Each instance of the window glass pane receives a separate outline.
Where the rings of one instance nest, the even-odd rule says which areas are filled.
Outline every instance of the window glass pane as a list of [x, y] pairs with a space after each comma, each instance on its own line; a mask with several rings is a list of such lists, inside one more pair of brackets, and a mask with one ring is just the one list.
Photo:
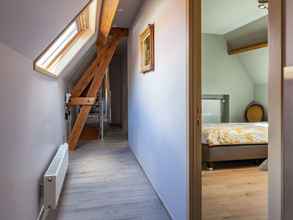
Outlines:
[[82, 11], [79, 14], [71, 24], [66, 27], [64, 31], [48, 46], [34, 62], [34, 70], [43, 74], [48, 75], [55, 78], [60, 75], [63, 71], [73, 59], [76, 55], [86, 44], [96, 32], [96, 20], [97, 4], [97, 0], [90, 0], [91, 3]]
[[60, 53], [73, 38], [77, 35], [78, 31], [77, 23], [75, 22], [73, 22], [60, 36], [50, 47], [43, 55], [37, 63], [37, 64], [46, 68]]

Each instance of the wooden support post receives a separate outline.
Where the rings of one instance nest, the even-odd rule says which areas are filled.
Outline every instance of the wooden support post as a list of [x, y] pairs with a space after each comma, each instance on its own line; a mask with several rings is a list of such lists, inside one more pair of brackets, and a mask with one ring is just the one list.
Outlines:
[[[103, 79], [106, 73], [106, 69], [107, 69], [111, 61], [117, 47], [118, 46], [121, 39], [126, 36], [126, 32], [116, 31], [113, 35], [108, 41], [106, 45], [102, 47], [100, 54], [100, 61], [97, 68], [95, 69], [94, 73], [94, 77], [92, 81], [91, 85], [87, 94], [87, 97], [96, 97], [99, 90], [102, 84]], [[91, 106], [82, 106], [78, 115], [75, 123], [71, 133], [69, 137], [69, 141], [68, 141], [70, 149], [71, 150], [75, 150], [79, 139], [86, 122], [89, 113], [91, 109]]]

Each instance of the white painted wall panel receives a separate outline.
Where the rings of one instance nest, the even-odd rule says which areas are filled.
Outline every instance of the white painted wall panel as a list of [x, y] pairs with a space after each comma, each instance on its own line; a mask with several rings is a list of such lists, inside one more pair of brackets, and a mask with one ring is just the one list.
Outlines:
[[[186, 1], [182, 0], [147, 0], [141, 9], [130, 31], [128, 53], [129, 93], [129, 144], [161, 199], [172, 216], [174, 220], [183, 220], [187, 218], [187, 140], [187, 35], [187, 8]], [[151, 23], [155, 23], [155, 57], [156, 61], [155, 71], [145, 74], [140, 74], [139, 49], [139, 34]]]
[[39, 182], [56, 148], [65, 141], [64, 114], [64, 88], [62, 80], [55, 80], [44, 76], [37, 73], [32, 70], [32, 61], [13, 50], [0, 43], [0, 101], [1, 105], [0, 112], [0, 173], [0, 220], [32, 220], [36, 219], [39, 208]]

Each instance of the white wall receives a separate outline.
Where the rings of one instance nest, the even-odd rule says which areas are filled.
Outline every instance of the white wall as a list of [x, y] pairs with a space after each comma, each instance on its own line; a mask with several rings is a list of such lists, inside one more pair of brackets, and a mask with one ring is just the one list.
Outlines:
[[[52, 0], [48, 1], [32, 0], [18, 1], [20, 0], [1, 0], [0, 15], [0, 26], [1, 28], [0, 41], [17, 51], [29, 59], [34, 59], [56, 38], [81, 10], [89, 0]], [[102, 0], [98, 0], [98, 5], [100, 6]]]
[[221, 95], [226, 94], [230, 95], [230, 121], [235, 122], [240, 122], [244, 120], [243, 118], [246, 106], [252, 101], [254, 100], [254, 82], [247, 73], [244, 67], [237, 56], [228, 55], [226, 41], [222, 35], [203, 34], [202, 40], [203, 45], [202, 54], [203, 63], [202, 68], [203, 73], [202, 78], [202, 84], [203, 94]]
[[[174, 220], [183, 220], [187, 218], [187, 135], [187, 8], [186, 1], [180, 0], [147, 0], [144, 4], [137, 17], [130, 31], [129, 37], [128, 58], [129, 88], [129, 145], [139, 161], [148, 177], [165, 206]], [[147, 74], [141, 74], [139, 70], [140, 65], [139, 58], [139, 34], [151, 23], [155, 23], [155, 71]]]
[[[64, 115], [64, 102], [66, 86], [69, 85], [72, 74], [82, 69], [88, 60], [82, 60], [83, 64], [77, 61], [85, 56], [90, 45], [87, 45], [62, 74], [58, 80], [44, 76], [33, 71], [33, 59], [38, 56], [78, 13], [88, 1], [84, 0], [55, 0], [49, 1], [29, 0], [25, 1], [11, 0], [1, 1], [0, 14], [0, 27], [1, 31], [0, 38], [0, 100], [1, 104], [0, 125], [0, 138], [1, 142], [0, 153], [0, 220], [36, 220], [40, 207], [40, 189], [39, 184], [43, 174], [57, 147], [64, 142], [66, 137]], [[102, 2], [98, 0], [99, 6]]]
[[42, 176], [58, 145], [62, 144], [65, 140], [64, 105], [64, 88], [62, 80], [55, 80], [41, 75], [32, 70], [33, 65], [31, 60], [27, 59], [22, 55], [0, 43], [0, 100], [1, 104], [0, 125], [0, 138], [1, 142], [0, 153], [0, 220], [35, 220], [39, 210], [39, 184]]

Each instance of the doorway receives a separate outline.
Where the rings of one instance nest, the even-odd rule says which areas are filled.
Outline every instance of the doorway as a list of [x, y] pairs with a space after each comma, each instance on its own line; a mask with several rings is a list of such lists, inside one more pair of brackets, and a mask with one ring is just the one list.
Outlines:
[[[270, 33], [269, 34], [269, 43], [270, 47], [269, 54], [269, 78], [268, 82], [269, 92], [268, 106], [274, 106], [268, 110], [268, 117], [270, 118], [269, 137], [270, 146], [276, 146], [268, 148], [269, 165], [268, 178], [269, 178], [268, 201], [268, 219], [278, 220], [282, 218], [282, 186], [283, 182], [282, 177], [282, 155], [281, 132], [281, 110], [282, 100], [281, 96], [282, 68], [282, 1], [275, 1], [269, 3], [269, 13], [268, 20]], [[201, 0], [190, 1], [190, 75], [189, 79], [190, 85], [190, 112], [189, 116], [190, 128], [190, 137], [189, 141], [190, 145], [190, 167], [189, 171], [190, 179], [190, 219], [198, 220], [202, 219], [201, 207], [202, 203], [202, 179], [201, 177], [202, 163], [201, 130], [202, 118], [201, 101], [202, 97], [202, 84], [201, 73], [202, 69], [201, 62], [201, 29]]]

